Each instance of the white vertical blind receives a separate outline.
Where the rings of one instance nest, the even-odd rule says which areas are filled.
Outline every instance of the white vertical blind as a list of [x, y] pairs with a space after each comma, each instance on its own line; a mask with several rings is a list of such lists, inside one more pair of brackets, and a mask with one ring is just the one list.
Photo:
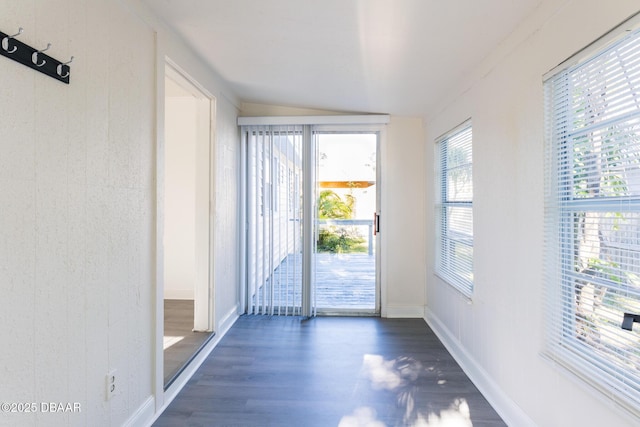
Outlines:
[[587, 59], [557, 73], [545, 82], [546, 101], [545, 202], [545, 271], [547, 314], [547, 354], [621, 405], [636, 413], [640, 413], [640, 324], [633, 332], [620, 329], [624, 312], [640, 313], [640, 31], [634, 31]]
[[303, 126], [246, 126], [241, 129], [246, 146], [246, 210], [247, 231], [246, 235], [247, 301], [248, 312], [254, 314], [283, 315], [302, 315], [302, 239], [303, 211], [301, 203], [303, 187]]
[[437, 222], [436, 229], [437, 233], [436, 272], [442, 278], [468, 296], [472, 295], [473, 287], [473, 190], [472, 167], [472, 129], [470, 120], [436, 141], [436, 156], [438, 160], [436, 171], [437, 193], [436, 214]]

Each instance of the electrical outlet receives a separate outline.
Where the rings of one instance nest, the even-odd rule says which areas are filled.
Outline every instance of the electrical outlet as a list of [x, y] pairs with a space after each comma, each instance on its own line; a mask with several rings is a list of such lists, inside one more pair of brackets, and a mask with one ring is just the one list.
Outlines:
[[115, 368], [109, 372], [106, 376], [105, 381], [106, 379], [106, 400], [110, 400], [116, 393], [118, 388], [116, 372]]

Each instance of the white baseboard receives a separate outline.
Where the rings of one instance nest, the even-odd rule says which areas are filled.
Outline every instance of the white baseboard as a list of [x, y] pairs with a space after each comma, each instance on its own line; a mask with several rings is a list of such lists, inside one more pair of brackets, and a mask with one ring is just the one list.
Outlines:
[[239, 306], [237, 303], [232, 309], [228, 311], [226, 315], [220, 320], [217, 326], [218, 331], [223, 335], [227, 332], [236, 321], [239, 317]]
[[428, 307], [425, 310], [425, 315], [424, 319], [449, 352], [467, 375], [498, 413], [509, 426], [534, 426], [536, 425], [522, 409], [506, 394], [483, 368], [477, 363], [473, 357], [460, 343], [456, 338], [434, 314]]
[[154, 418], [155, 400], [153, 396], [149, 396], [145, 401], [127, 421], [122, 425], [125, 427], [134, 427], [142, 425], [145, 425], [147, 421]]
[[400, 306], [388, 305], [384, 313], [383, 312], [383, 317], [392, 318], [424, 318], [425, 316], [424, 306]]

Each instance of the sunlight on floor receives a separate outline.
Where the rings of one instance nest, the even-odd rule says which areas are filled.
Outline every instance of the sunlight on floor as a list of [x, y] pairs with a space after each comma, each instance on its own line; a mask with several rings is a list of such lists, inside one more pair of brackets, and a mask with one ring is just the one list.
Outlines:
[[340, 421], [338, 427], [386, 427], [386, 424], [376, 419], [376, 413], [375, 409], [368, 407], [360, 407], [355, 409], [352, 415], [348, 415], [343, 417]]
[[184, 336], [164, 336], [163, 339], [163, 349], [165, 350], [173, 345], [177, 343], [185, 338]]
[[370, 380], [374, 389], [384, 389], [392, 391], [403, 386], [408, 382], [414, 381], [418, 376], [422, 368], [422, 364], [414, 359], [408, 358], [397, 358], [393, 360], [385, 360], [381, 355], [366, 354], [363, 362], [365, 374]]
[[[422, 372], [432, 372], [434, 368], [430, 367], [425, 369], [419, 361], [408, 357], [399, 357], [389, 360], [380, 355], [368, 354], [364, 356], [362, 375], [369, 381], [373, 389], [388, 391], [395, 393], [397, 407], [404, 412], [404, 422], [414, 427], [472, 427], [469, 405], [465, 398], [454, 398], [448, 407], [437, 410], [425, 407], [428, 403], [423, 400], [416, 402], [416, 393], [418, 389], [416, 383]], [[385, 423], [377, 419], [376, 411], [370, 407], [365, 406], [357, 408], [351, 415], [342, 417], [339, 427], [373, 426], [377, 427], [385, 426]], [[437, 385], [442, 386], [448, 382], [441, 378], [436, 380]]]
[[[410, 424], [413, 427], [472, 427], [473, 425], [470, 416], [469, 408], [465, 399], [456, 399], [449, 408], [440, 412], [440, 414], [433, 413], [425, 414], [418, 414], [417, 418]], [[374, 408], [363, 406], [365, 407], [359, 407], [350, 415], [344, 416], [340, 421], [338, 427], [386, 427], [385, 423], [377, 419], [377, 414]]]
[[471, 420], [469, 407], [467, 401], [463, 397], [455, 400], [449, 408], [440, 412], [440, 414], [433, 413], [429, 413], [425, 420], [422, 414], [419, 415], [414, 426], [427, 427], [472, 427], [473, 425]]

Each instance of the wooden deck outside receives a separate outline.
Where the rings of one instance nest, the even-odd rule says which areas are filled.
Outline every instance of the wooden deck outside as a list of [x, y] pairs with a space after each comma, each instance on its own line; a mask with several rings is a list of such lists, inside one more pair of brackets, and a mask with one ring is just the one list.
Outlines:
[[[318, 253], [315, 257], [315, 280], [316, 288], [315, 301], [317, 309], [338, 310], [376, 310], [376, 285], [375, 256], [364, 253], [342, 254]], [[299, 307], [301, 299], [300, 285], [301, 281], [301, 255], [288, 255], [274, 271], [272, 277], [273, 283], [274, 307]], [[271, 293], [271, 280], [257, 291], [257, 300], [259, 305], [263, 305], [263, 292]]]
[[376, 284], [375, 263], [375, 256], [361, 253], [347, 254], [340, 254], [318, 253], [316, 257], [315, 281], [316, 285], [316, 307], [322, 309], [375, 309], [375, 288]]

